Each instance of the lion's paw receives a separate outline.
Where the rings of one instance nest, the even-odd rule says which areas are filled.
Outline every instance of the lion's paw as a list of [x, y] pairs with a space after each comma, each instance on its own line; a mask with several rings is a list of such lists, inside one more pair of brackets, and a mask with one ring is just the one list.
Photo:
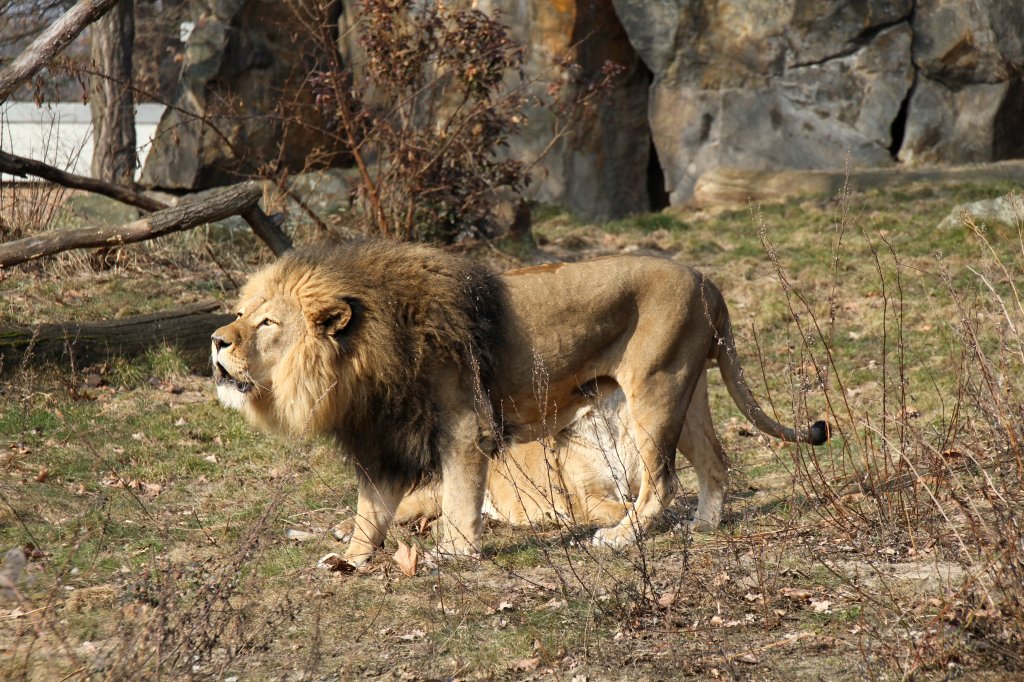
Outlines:
[[609, 547], [621, 547], [636, 544], [637, 540], [637, 536], [635, 530], [632, 525], [624, 526], [619, 525], [607, 528], [601, 528], [597, 530], [593, 538], [593, 545], [598, 547], [602, 546]]
[[703, 518], [699, 516], [695, 516], [690, 522], [689, 527], [692, 532], [711, 532], [718, 528], [720, 521], [718, 518]]

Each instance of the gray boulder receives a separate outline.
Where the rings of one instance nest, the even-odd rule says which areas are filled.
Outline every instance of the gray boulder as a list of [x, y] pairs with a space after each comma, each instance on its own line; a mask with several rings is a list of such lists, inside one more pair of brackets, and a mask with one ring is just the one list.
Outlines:
[[911, 55], [912, 36], [909, 21], [911, 2], [804, 2], [797, 0], [708, 3], [684, 0], [673, 3], [638, 3], [616, 0], [615, 8], [635, 48], [654, 73], [649, 122], [673, 205], [690, 200], [697, 179], [710, 168], [733, 167], [756, 170], [779, 168], [816, 169], [856, 166], [884, 166], [893, 163], [891, 127], [913, 82]]
[[984, 225], [999, 224], [1014, 228], [1024, 227], [1024, 198], [1019, 193], [1011, 196], [1005, 196], [957, 205], [939, 224], [939, 229], [949, 229], [961, 227], [964, 223], [964, 218], [968, 217], [980, 226]]

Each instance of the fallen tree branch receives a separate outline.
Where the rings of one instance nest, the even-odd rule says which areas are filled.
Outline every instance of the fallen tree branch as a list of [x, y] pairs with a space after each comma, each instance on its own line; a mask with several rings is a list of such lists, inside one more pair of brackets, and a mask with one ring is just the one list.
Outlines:
[[277, 257], [281, 255], [292, 248], [292, 241], [280, 228], [284, 216], [280, 213], [269, 216], [262, 210], [258, 204], [254, 204], [239, 214], [249, 225], [256, 236], [264, 242]]
[[5, 101], [18, 86], [51, 62], [53, 58], [80, 34], [84, 28], [104, 15], [119, 0], [80, 0], [35, 40], [16, 58], [0, 71], [0, 102]]
[[[129, 188], [84, 176], [69, 173], [46, 163], [0, 151], [0, 172], [20, 177], [34, 176], [68, 188], [83, 190], [102, 195], [149, 212], [158, 211], [169, 208], [166, 204]], [[257, 204], [240, 213], [256, 234], [271, 250], [274, 254], [279, 256], [292, 247], [291, 239], [280, 229], [280, 219], [276, 216], [267, 216]]]
[[0, 328], [0, 374], [7, 374], [36, 360], [73, 361], [76, 366], [92, 364], [118, 357], [131, 357], [152, 349], [170, 346], [179, 351], [194, 368], [202, 367], [207, 361], [210, 350], [210, 336], [214, 330], [234, 319], [233, 315], [214, 312], [220, 307], [217, 302], [196, 303], [177, 309], [115, 320], [94, 322], [42, 324], [36, 327], [12, 327]]
[[259, 183], [250, 181], [229, 187], [199, 193], [173, 207], [155, 212], [139, 220], [113, 227], [92, 227], [68, 230], [54, 230], [0, 245], [0, 267], [6, 267], [77, 248], [113, 246], [151, 239], [242, 213], [253, 207], [263, 193]]
[[131, 189], [88, 177], [70, 173], [45, 163], [5, 152], [0, 149], [0, 172], [23, 178], [34, 176], [67, 188], [83, 190], [105, 196], [149, 212], [158, 211], [169, 207], [164, 203]]

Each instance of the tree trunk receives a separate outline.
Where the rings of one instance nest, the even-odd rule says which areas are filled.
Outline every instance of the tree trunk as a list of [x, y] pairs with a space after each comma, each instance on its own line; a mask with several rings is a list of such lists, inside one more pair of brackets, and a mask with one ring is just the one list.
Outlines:
[[233, 315], [214, 312], [220, 304], [210, 302], [193, 304], [174, 310], [97, 322], [43, 324], [33, 328], [23, 327], [0, 328], [0, 375], [9, 374], [38, 360], [61, 361], [80, 366], [109, 360], [116, 357], [132, 357], [151, 349], [170, 346], [178, 350], [194, 369], [207, 365], [210, 352], [210, 336], [214, 330], [234, 319]]
[[94, 149], [91, 168], [93, 177], [113, 184], [133, 187], [137, 162], [134, 109], [132, 86], [132, 51], [135, 33], [133, 0], [119, 0], [118, 4], [95, 24], [92, 32], [91, 47], [92, 60], [98, 73], [90, 78], [90, 106], [94, 131]]
[[[0, 150], [0, 171], [21, 177], [35, 176], [65, 187], [84, 190], [100, 194], [147, 211], [158, 211], [168, 208], [166, 204], [140, 193], [129, 187], [125, 187], [93, 178], [72, 174], [38, 161], [13, 155]], [[280, 214], [267, 215], [255, 204], [239, 214], [247, 221], [258, 238], [266, 244], [274, 254], [279, 256], [292, 247], [291, 239], [279, 228], [284, 217]]]

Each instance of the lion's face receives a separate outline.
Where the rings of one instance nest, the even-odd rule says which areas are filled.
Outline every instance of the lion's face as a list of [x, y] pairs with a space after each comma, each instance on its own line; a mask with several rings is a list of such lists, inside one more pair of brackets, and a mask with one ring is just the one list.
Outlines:
[[212, 365], [219, 399], [226, 407], [240, 409], [248, 401], [259, 401], [272, 395], [274, 384], [274, 369], [303, 336], [305, 325], [297, 302], [285, 297], [265, 298], [261, 296], [253, 296], [241, 302], [237, 308], [235, 321], [217, 330], [212, 337]]
[[253, 278], [243, 290], [236, 311], [237, 319], [213, 332], [211, 357], [219, 401], [226, 407], [243, 411], [256, 422], [272, 430], [282, 429], [295, 433], [317, 432], [322, 426], [314, 416], [333, 401], [344, 361], [341, 351], [344, 332], [351, 318], [351, 308], [345, 300], [324, 295], [323, 289], [310, 285], [309, 278], [296, 278], [295, 271], [272, 266]]

